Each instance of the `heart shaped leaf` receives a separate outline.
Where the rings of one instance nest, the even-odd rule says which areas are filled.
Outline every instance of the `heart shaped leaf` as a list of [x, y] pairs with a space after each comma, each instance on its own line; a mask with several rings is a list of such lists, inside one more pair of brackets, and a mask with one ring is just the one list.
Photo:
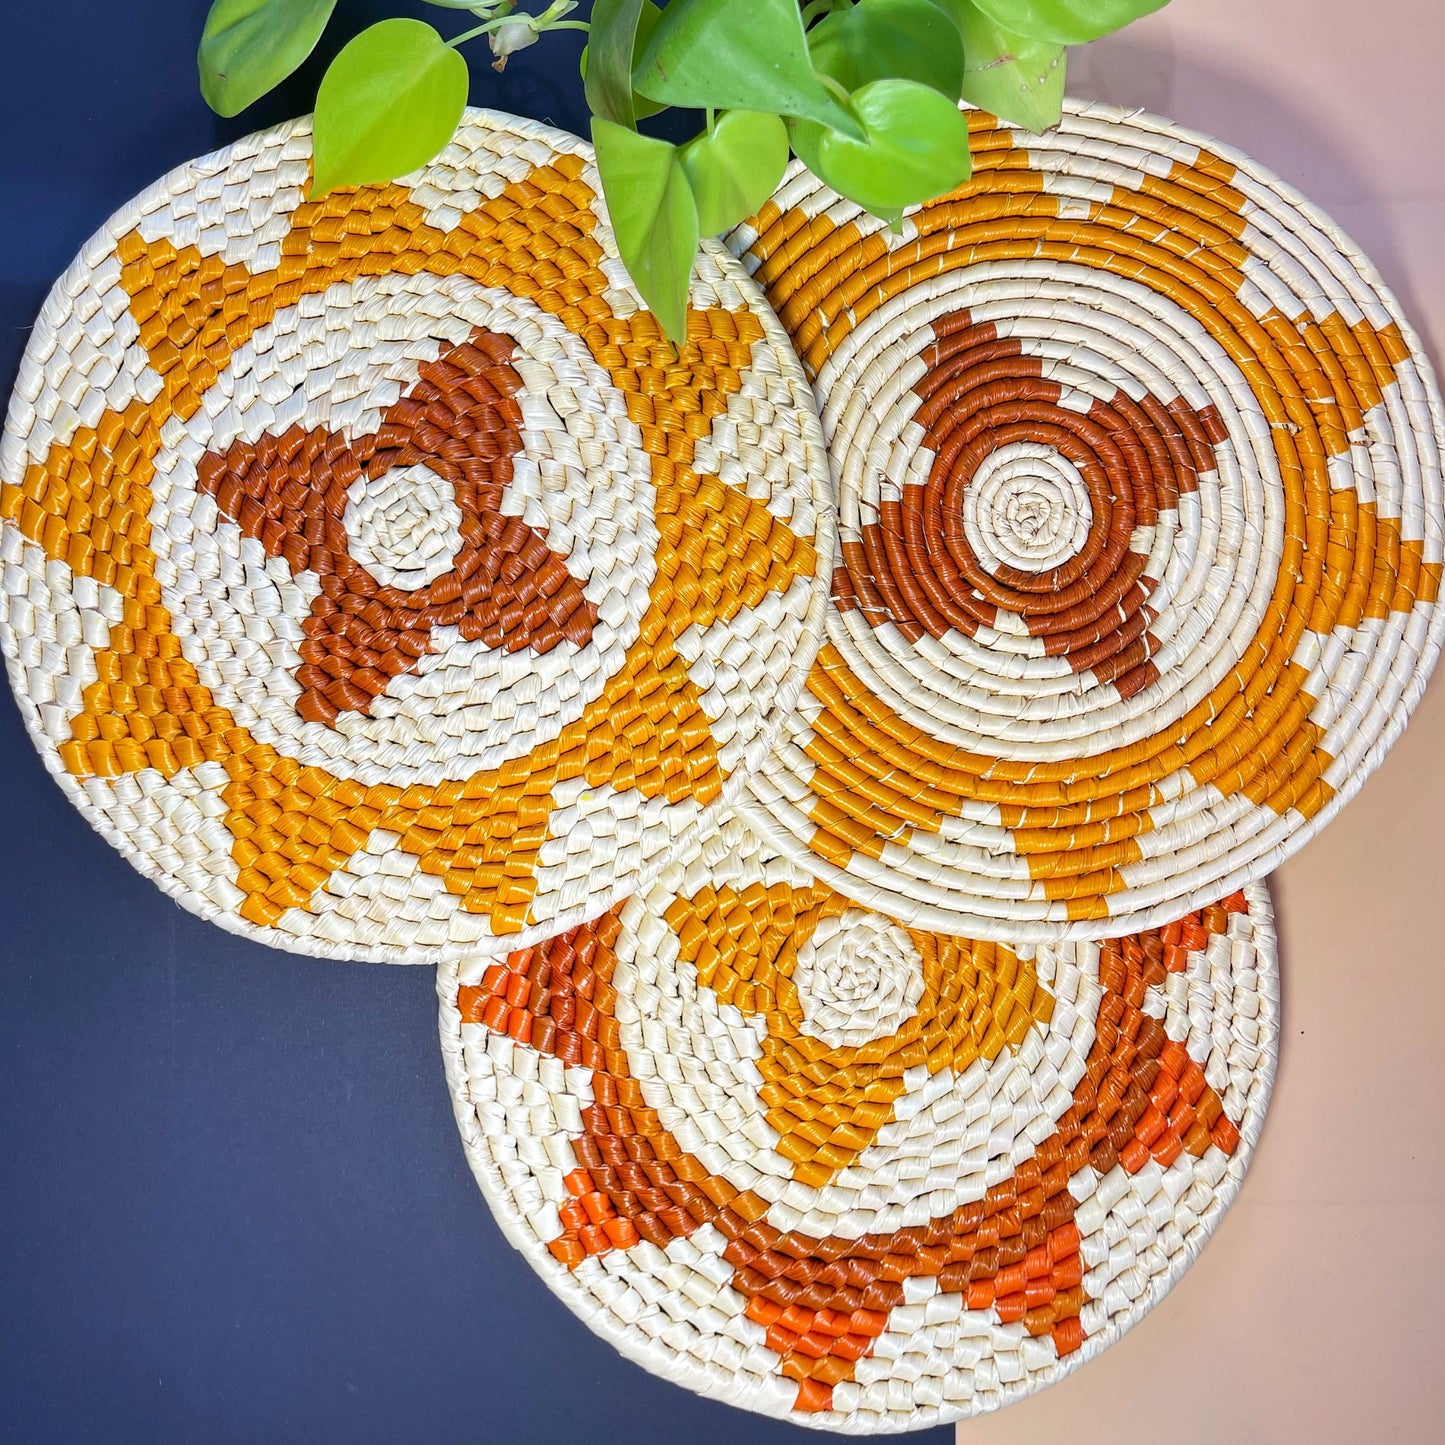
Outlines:
[[875, 213], [889, 216], [901, 208], [930, 200], [962, 183], [971, 173], [967, 116], [941, 92], [912, 80], [888, 79], [869, 83], [853, 94], [850, 107], [867, 134], [864, 142], [807, 121], [794, 122], [789, 128], [794, 151], [817, 176], [845, 196]]
[[814, 73], [799, 8], [794, 0], [753, 0], [747, 5], [734, 0], [671, 0], [633, 74], [635, 89], [654, 100], [683, 107], [750, 110], [811, 119], [862, 139], [862, 131]]
[[448, 144], [463, 114], [468, 94], [467, 62], [430, 26], [413, 19], [383, 20], [360, 33], [342, 49], [326, 72], [319, 90], [315, 118], [313, 196], [333, 188], [386, 182], [428, 163]]
[[202, 94], [208, 105], [221, 116], [234, 116], [289, 76], [314, 49], [335, 7], [336, 0], [215, 0], [208, 14], [197, 57]]
[[700, 240], [698, 210], [676, 146], [594, 116], [592, 134], [600, 177], [620, 256], [644, 300], [657, 317], [667, 336], [677, 345], [685, 339], [687, 298], [691, 271]]
[[706, 235], [720, 234], [756, 213], [776, 188], [786, 167], [789, 153], [786, 127], [779, 116], [760, 112], [732, 111], [723, 115], [710, 132], [706, 131], [681, 150], [681, 163], [696, 200], [700, 233]]
[[958, 10], [967, 59], [962, 98], [1006, 121], [1039, 133], [1060, 122], [1065, 84], [1067, 53], [1063, 47], [1018, 36], [1003, 30], [969, 0], [961, 0]]
[[1100, 38], [1124, 27], [1139, 18], [1163, 7], [1169, 0], [975, 0], [980, 10], [1005, 31], [1054, 45], [1078, 45]]
[[873, 81], [889, 78], [911, 79], [934, 88], [956, 101], [961, 96], [965, 53], [958, 26], [935, 0], [860, 0], [855, 6], [832, 13], [811, 29], [808, 37], [813, 66], [851, 92]]

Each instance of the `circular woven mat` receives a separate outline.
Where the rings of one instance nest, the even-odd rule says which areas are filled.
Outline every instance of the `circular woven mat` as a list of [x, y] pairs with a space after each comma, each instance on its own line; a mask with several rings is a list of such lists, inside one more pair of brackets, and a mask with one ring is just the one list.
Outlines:
[[441, 969], [441, 1040], [465, 1151], [505, 1234], [575, 1313], [637, 1363], [701, 1393], [798, 1422], [862, 1434], [913, 1429], [994, 1408], [1054, 1381], [1133, 1325], [1183, 1273], [1236, 1192], [1260, 1130], [1274, 1070], [1278, 1017], [1275, 941], [1267, 892], [1257, 884], [1158, 930], [1099, 943], [1010, 947], [907, 927], [843, 898], [732, 820], [706, 844], [698, 863], [672, 866], [649, 894], [536, 948]]
[[794, 167], [771, 202], [730, 241], [764, 286], [815, 381], [838, 488], [840, 556], [827, 637], [789, 737], [753, 785], [758, 825], [837, 888], [911, 923], [1011, 941], [1098, 936], [1156, 925], [1266, 874], [1331, 818], [1379, 762], [1422, 693], [1445, 627], [1437, 600], [1442, 564], [1441, 405], [1429, 365], [1373, 268], [1325, 218], [1246, 158], [1148, 116], [1074, 105], [1057, 131], [1031, 137], [972, 114], [975, 179], [953, 196], [909, 214], [898, 236]]
[[833, 532], [826, 459], [808, 385], [777, 321], [733, 257], [714, 246], [697, 263], [687, 343], [676, 356], [630, 287], [602, 213], [589, 148], [534, 123], [474, 110], [434, 165], [404, 182], [306, 199], [311, 147], [307, 121], [256, 135], [171, 173], [99, 231], [50, 294], [23, 360], [0, 454], [0, 635], [25, 722], [50, 769], [91, 823], [171, 896], [224, 926], [299, 951], [391, 961], [428, 960], [497, 939], [542, 939], [650, 883], [667, 860], [704, 833], [772, 743], [820, 643]]

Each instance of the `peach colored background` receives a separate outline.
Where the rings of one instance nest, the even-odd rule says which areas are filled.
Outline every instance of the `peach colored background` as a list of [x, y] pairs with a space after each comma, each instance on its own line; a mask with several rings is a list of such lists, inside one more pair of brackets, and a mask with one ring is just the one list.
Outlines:
[[[1350, 808], [1273, 880], [1281, 931], [1283, 1038], [1278, 1082], [1261, 1144], [1239, 1199], [1198, 1261], [1164, 1302], [1114, 1348], [1051, 1390], [958, 1428], [960, 1445], [1200, 1445], [1245, 1439], [1267, 1445], [1445, 1441], [1445, 1227], [1445, 848], [1445, 669], [1402, 739]], [[1324, 208], [1372, 255], [1440, 366], [1445, 338], [1445, 2], [1426, 0], [1176, 0], [1164, 11], [1072, 58], [1070, 93], [1152, 110], [1226, 140], [1270, 166]]]

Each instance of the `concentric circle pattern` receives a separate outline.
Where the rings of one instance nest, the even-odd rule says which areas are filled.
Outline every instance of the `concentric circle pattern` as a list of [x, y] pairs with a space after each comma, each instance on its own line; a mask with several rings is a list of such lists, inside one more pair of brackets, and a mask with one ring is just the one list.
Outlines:
[[1021, 943], [1149, 928], [1263, 876], [1331, 818], [1380, 760], [1424, 689], [1445, 625], [1437, 604], [1445, 529], [1440, 466], [1441, 404], [1428, 363], [1368, 261], [1297, 195], [1244, 158], [1147, 116], [1073, 105], [1058, 130], [1035, 137], [972, 114], [973, 181], [889, 230], [794, 168], [760, 215], [729, 241], [767, 291], [815, 382], [837, 481], [841, 552], [827, 637], [788, 737], [751, 785], [750, 817], [804, 867], [907, 923]]
[[653, 890], [593, 923], [502, 959], [445, 966], [439, 979], [443, 1051], [465, 1146], [480, 1185], [506, 1235], [573, 1310], [632, 1359], [685, 1386], [752, 1409], [855, 1434], [913, 1429], [991, 1409], [1056, 1380], [1132, 1326], [1187, 1268], [1237, 1189], [1260, 1128], [1272, 1081], [1278, 1025], [1274, 939], [1268, 896], [1257, 884], [1162, 928], [1099, 943], [1011, 947], [903, 926], [836, 893], [731, 820], [690, 866], [673, 865]]
[[650, 883], [667, 861], [705, 835], [774, 740], [820, 644], [834, 531], [826, 461], [809, 386], [780, 326], [736, 261], [713, 246], [696, 267], [686, 343], [675, 353], [635, 295], [618, 260], [588, 148], [569, 136], [507, 117], [471, 111], [450, 147], [424, 174], [308, 201], [309, 123], [262, 133], [168, 175], [98, 232], [50, 295], [23, 361], [0, 454], [0, 635], [25, 721], [48, 767], [96, 827], [173, 897], [224, 926], [300, 951], [401, 962], [552, 935]]

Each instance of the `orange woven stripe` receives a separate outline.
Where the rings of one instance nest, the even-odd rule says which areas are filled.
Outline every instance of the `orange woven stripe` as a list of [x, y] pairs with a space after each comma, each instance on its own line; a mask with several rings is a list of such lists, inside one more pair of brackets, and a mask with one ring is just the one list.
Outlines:
[[[223, 762], [233, 778], [225, 793], [246, 919], [267, 926], [310, 899], [378, 827], [399, 833], [402, 849], [501, 934], [526, 923], [555, 782], [570, 778], [670, 800], [716, 801], [723, 781], [711, 725], [674, 644], [688, 628], [722, 622], [817, 570], [815, 548], [743, 492], [691, 470], [696, 444], [740, 387], [763, 327], [750, 313], [691, 313], [688, 344], [675, 353], [648, 312], [617, 319], [607, 309], [593, 214], [578, 158], [563, 157], [484, 203], [449, 233], [430, 226], [405, 189], [394, 185], [337, 193], [298, 207], [277, 268], [257, 273], [132, 233], [119, 243], [123, 285], [163, 391], [152, 406], [107, 414], [93, 432], [83, 429], [0, 498], [0, 510], [51, 554], [146, 605], [115, 628], [61, 757], [74, 776], [110, 776], [154, 766], [168, 775], [205, 759]], [[661, 544], [651, 604], [623, 668], [577, 722], [526, 758], [459, 783], [430, 788], [361, 790], [257, 744], [211, 697], [182, 655], [159, 597], [148, 540], [149, 480], [164, 415], [191, 416], [235, 349], [286, 305], [356, 276], [458, 271], [530, 298], [581, 335], [621, 389], [653, 461]]]

